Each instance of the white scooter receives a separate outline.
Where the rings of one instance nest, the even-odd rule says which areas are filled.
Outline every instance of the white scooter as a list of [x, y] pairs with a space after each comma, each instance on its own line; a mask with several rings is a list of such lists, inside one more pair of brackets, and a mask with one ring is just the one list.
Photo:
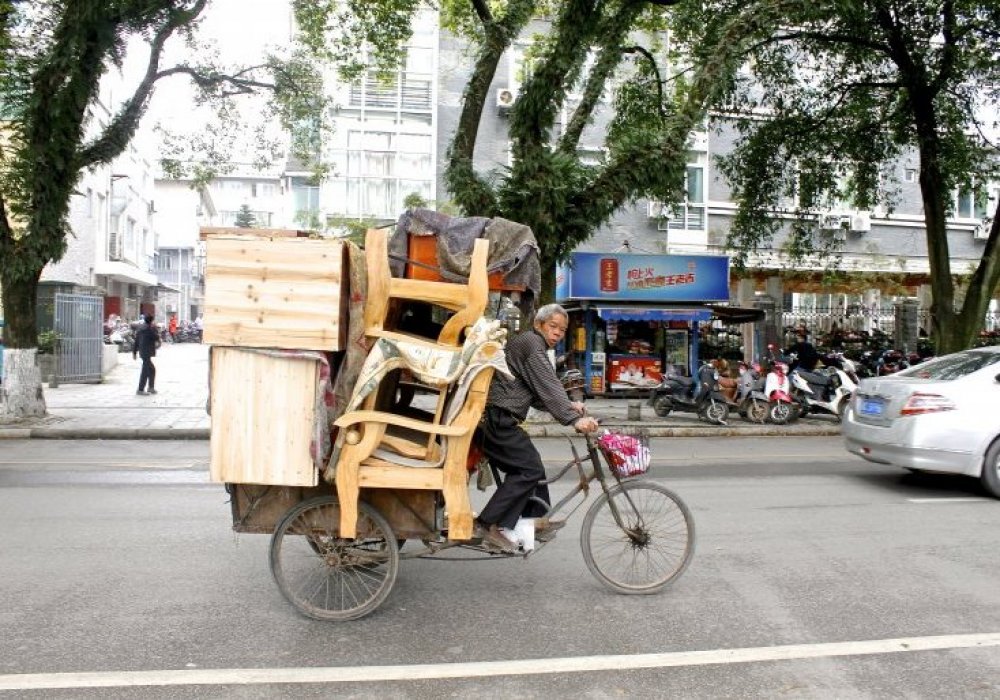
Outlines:
[[831, 414], [841, 419], [851, 397], [858, 386], [845, 371], [836, 367], [826, 367], [812, 371], [808, 371], [798, 368], [791, 371], [790, 376], [793, 392], [800, 405], [801, 416], [810, 412]]

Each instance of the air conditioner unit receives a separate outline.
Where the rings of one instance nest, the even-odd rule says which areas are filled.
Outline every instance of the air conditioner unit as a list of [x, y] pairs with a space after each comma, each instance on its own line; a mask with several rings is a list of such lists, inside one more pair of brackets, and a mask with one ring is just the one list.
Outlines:
[[869, 232], [871, 229], [871, 216], [869, 212], [859, 212], [851, 217], [850, 229], [854, 232], [861, 233]]
[[992, 223], [991, 219], [983, 219], [973, 230], [973, 240], [988, 240]]
[[664, 208], [662, 203], [654, 200], [650, 200], [647, 205], [647, 217], [650, 219], [658, 219], [662, 217], [664, 213]]
[[496, 95], [496, 104], [498, 113], [502, 115], [506, 114], [513, 105], [516, 99], [514, 92], [508, 88], [498, 88]]

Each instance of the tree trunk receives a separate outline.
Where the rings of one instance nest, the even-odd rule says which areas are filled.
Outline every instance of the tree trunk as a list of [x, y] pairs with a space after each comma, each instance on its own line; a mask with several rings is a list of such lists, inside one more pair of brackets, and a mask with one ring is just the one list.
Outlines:
[[41, 374], [35, 364], [37, 349], [37, 328], [35, 317], [37, 294], [37, 284], [40, 273], [16, 276], [5, 270], [0, 272], [5, 320], [4, 380], [0, 395], [0, 423], [19, 421], [28, 418], [45, 416], [47, 411], [43, 393]]
[[35, 363], [37, 348], [5, 348], [3, 366], [4, 374], [3, 383], [0, 387], [0, 424], [17, 422], [31, 417], [42, 417], [46, 415], [46, 406], [43, 393], [41, 373]]

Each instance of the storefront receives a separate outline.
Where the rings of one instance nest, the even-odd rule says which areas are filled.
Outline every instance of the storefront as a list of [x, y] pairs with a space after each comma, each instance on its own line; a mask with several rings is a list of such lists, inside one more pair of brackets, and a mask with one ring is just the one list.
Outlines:
[[667, 368], [691, 376], [696, 373], [698, 360], [699, 324], [711, 322], [723, 308], [732, 311], [731, 307], [717, 307], [712, 304], [729, 301], [729, 258], [722, 256], [700, 256], [574, 253], [568, 263], [557, 270], [556, 298], [570, 313], [570, 328], [566, 341], [567, 363], [584, 373], [589, 395], [641, 390], [655, 386]]

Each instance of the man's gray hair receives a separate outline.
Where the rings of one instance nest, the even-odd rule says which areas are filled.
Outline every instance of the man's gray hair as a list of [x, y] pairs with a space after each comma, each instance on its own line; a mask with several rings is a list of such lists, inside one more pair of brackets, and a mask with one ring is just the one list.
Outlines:
[[550, 303], [539, 308], [536, 312], [534, 322], [537, 324], [545, 323], [554, 316], [561, 315], [568, 320], [568, 312], [560, 305], [556, 303]]

